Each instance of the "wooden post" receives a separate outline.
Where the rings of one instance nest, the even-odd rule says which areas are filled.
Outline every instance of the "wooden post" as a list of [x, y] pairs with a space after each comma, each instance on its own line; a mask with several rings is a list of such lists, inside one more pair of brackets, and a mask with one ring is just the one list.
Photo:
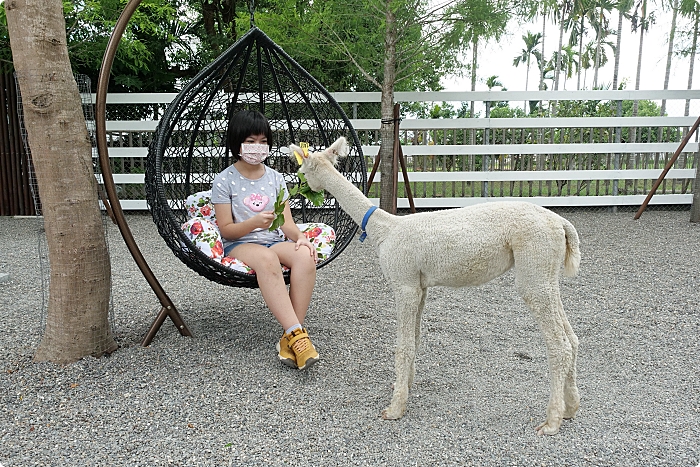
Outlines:
[[700, 222], [700, 161], [697, 159], [700, 155], [700, 150], [695, 155], [696, 172], [693, 184], [693, 196], [690, 214], [690, 222]]

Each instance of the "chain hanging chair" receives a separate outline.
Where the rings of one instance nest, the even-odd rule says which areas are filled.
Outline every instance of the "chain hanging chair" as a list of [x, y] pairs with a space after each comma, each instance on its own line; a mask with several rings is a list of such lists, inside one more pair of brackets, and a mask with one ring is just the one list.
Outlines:
[[[148, 152], [145, 183], [147, 202], [158, 231], [176, 256], [186, 265], [204, 277], [224, 285], [254, 288], [258, 286], [255, 275], [233, 270], [212, 259], [197, 248], [181, 227], [189, 219], [184, 200], [194, 193], [210, 189], [215, 176], [232, 163], [226, 143], [226, 129], [231, 115], [245, 109], [261, 111], [267, 118], [273, 131], [273, 148], [265, 164], [283, 174], [289, 187], [298, 183], [297, 166], [287, 155], [288, 143], [308, 142], [310, 150], [324, 149], [341, 136], [346, 137], [350, 146], [348, 157], [340, 161], [338, 170], [362, 191], [366, 191], [366, 168], [358, 137], [343, 109], [319, 83], [257, 27], [251, 26], [250, 30], [233, 45], [189, 82], [170, 104], [160, 120]], [[327, 224], [335, 230], [336, 242], [331, 254], [317, 264], [317, 268], [323, 267], [339, 255], [354, 237], [358, 226], [328, 192], [323, 205], [318, 208], [299, 195], [290, 201], [295, 223], [317, 222]], [[288, 270], [284, 280], [290, 280]]]

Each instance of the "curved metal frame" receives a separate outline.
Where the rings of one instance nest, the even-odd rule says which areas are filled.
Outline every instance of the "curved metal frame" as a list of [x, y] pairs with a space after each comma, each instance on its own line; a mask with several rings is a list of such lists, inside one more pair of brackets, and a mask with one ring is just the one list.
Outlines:
[[112, 66], [121, 38], [132, 15], [142, 0], [129, 0], [118, 20], [107, 45], [98, 77], [96, 96], [96, 139], [101, 169], [110, 207], [106, 205], [111, 210], [114, 221], [118, 226], [125, 243], [136, 263], [147, 281], [161, 303], [161, 309], [148, 332], [141, 342], [141, 346], [148, 346], [167, 317], [171, 319], [182, 336], [192, 336], [173, 303], [164, 290], [150, 268], [137, 245], [124, 216], [113, 179], [113, 174], [110, 166], [106, 135], [106, 99], [108, 84]]

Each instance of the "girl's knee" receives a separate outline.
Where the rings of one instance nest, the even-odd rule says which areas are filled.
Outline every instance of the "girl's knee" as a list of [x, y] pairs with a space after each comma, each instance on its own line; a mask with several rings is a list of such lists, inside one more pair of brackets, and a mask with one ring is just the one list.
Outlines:
[[315, 260], [309, 253], [305, 247], [302, 247], [296, 252], [294, 260], [294, 267], [299, 268], [310, 271], [312, 270], [315, 272], [316, 268], [316, 264]]
[[272, 251], [267, 249], [263, 250], [260, 250], [259, 254], [253, 263], [253, 265], [249, 264], [259, 274], [277, 274], [281, 275], [281, 267], [279, 257]]

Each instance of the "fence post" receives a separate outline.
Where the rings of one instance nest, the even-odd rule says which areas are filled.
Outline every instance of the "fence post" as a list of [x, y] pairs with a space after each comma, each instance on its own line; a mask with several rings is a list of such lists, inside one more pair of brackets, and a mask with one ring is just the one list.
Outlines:
[[22, 141], [18, 103], [18, 94], [13, 74], [0, 74], [0, 215], [35, 215], [35, 207], [31, 184], [29, 156]]
[[695, 177], [693, 183], [693, 198], [691, 206], [690, 217], [690, 221], [695, 223], [700, 222], [700, 162], [698, 159], [700, 156], [700, 150], [695, 153], [694, 157], [696, 168]]

